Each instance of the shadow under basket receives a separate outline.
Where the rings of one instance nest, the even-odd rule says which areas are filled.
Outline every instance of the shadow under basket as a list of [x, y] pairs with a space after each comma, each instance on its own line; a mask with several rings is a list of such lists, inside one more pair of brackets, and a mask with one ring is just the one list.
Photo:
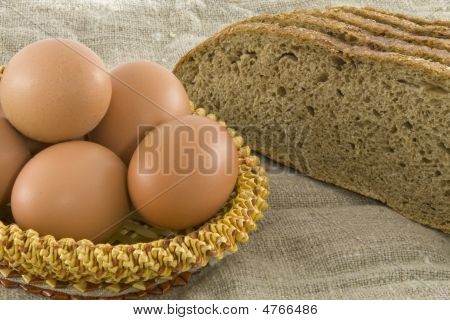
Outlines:
[[[239, 151], [239, 174], [235, 188], [226, 204], [212, 219], [197, 227], [177, 232], [155, 228], [146, 224], [137, 214], [126, 220], [122, 228], [106, 244], [95, 244], [89, 240], [76, 241], [72, 239], [57, 240], [52, 236], [41, 236], [33, 230], [22, 230], [10, 220], [10, 212], [0, 212], [0, 285], [7, 288], [19, 288], [55, 299], [138, 298], [150, 294], [161, 294], [167, 292], [173, 286], [184, 285], [189, 281], [192, 275], [208, 265], [222, 259], [227, 254], [235, 252], [238, 244], [248, 241], [250, 232], [256, 229], [256, 222], [263, 217], [263, 211], [267, 208], [268, 182], [264, 168], [260, 166], [259, 159], [251, 154], [250, 148], [244, 145], [243, 138], [232, 129], [227, 128]], [[192, 104], [193, 113], [200, 116], [205, 116], [225, 126], [224, 121], [218, 121], [215, 115], [206, 113], [202, 108], [195, 109]]]

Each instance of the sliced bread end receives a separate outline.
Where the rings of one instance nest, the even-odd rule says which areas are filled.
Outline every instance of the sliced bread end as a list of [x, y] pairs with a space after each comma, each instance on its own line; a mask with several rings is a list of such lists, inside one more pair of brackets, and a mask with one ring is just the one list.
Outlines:
[[349, 46], [319, 32], [298, 28], [288, 28], [262, 23], [243, 24], [226, 29], [187, 54], [176, 66], [174, 72], [183, 83], [195, 104], [203, 107], [225, 119], [246, 138], [250, 146], [275, 160], [291, 166], [310, 176], [357, 192], [383, 202], [409, 218], [450, 234], [450, 147], [448, 123], [450, 111], [450, 72], [446, 66], [389, 52], [374, 52], [367, 48]]

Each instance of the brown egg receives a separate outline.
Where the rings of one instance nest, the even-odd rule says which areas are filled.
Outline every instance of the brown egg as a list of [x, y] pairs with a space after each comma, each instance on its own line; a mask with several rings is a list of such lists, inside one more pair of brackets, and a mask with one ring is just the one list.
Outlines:
[[[21, 136], [24, 140], [32, 156], [33, 155], [34, 155], [41, 151], [47, 147], [51, 145], [52, 144], [44, 143], [40, 142], [29, 138], [23, 135], [16, 131], [17, 133], [21, 135]], [[0, 117], [5, 117], [5, 116], [2, 109], [1, 104], [0, 105]]]
[[114, 69], [111, 74], [113, 88], [111, 102], [108, 112], [99, 125], [89, 135], [89, 140], [105, 146], [121, 157], [124, 162], [128, 164], [137, 146], [144, 136], [146, 131], [150, 128], [174, 119], [178, 116], [190, 114], [189, 99], [183, 86], [177, 78], [168, 70], [156, 63], [148, 61], [140, 61], [121, 65]]
[[236, 183], [238, 172], [238, 151], [226, 129], [216, 122], [204, 117], [189, 115], [158, 126], [143, 139], [133, 156], [128, 170], [128, 183], [130, 196], [135, 207], [148, 223], [158, 226], [173, 229], [184, 229], [204, 222], [216, 214], [219, 209], [224, 205], [232, 192]]
[[111, 96], [111, 81], [102, 61], [93, 51], [81, 44], [74, 41], [61, 39], [48, 39], [36, 42], [20, 50], [9, 62], [5, 70], [0, 83], [0, 98], [4, 113], [13, 126], [26, 136], [38, 141], [52, 143], [74, 139], [83, 136], [94, 128], [104, 116], [108, 108]]
[[4, 205], [10, 201], [11, 191], [15, 180], [21, 169], [30, 158], [30, 153], [26, 144], [21, 134], [16, 131], [4, 117], [0, 115], [0, 206]]
[[73, 141], [54, 145], [42, 151], [29, 161], [20, 173], [14, 185], [12, 194], [11, 205], [15, 221], [23, 229], [34, 229], [42, 235], [52, 234], [56, 239], [69, 237], [77, 240], [88, 239], [98, 242], [105, 240], [120, 227], [121, 222], [126, 218], [129, 212], [129, 201], [127, 193], [126, 180], [127, 170], [124, 164], [113, 152], [102, 146], [87, 141]]

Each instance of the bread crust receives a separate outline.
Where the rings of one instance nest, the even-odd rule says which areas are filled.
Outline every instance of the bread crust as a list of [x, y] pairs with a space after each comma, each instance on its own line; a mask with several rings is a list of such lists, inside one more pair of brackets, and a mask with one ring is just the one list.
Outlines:
[[420, 45], [424, 45], [435, 48], [450, 51], [450, 39], [446, 39], [423, 35], [414, 34], [397, 28], [389, 24], [379, 22], [363, 17], [351, 12], [342, 11], [340, 8], [332, 8], [325, 10], [309, 10], [310, 15], [323, 16], [352, 25], [359, 27], [372, 33], [381, 36], [400, 39]]
[[399, 13], [389, 12], [381, 9], [368, 6], [364, 8], [364, 9], [380, 13], [387, 14], [391, 16], [396, 17], [413, 22], [417, 24], [427, 26], [427, 25], [436, 26], [443, 26], [449, 28], [450, 28], [450, 21], [442, 20], [431, 20], [423, 18], [412, 16], [407, 15]]
[[450, 28], [431, 22], [425, 25], [420, 25], [415, 22], [408, 19], [399, 17], [394, 15], [387, 12], [377, 11], [372, 9], [366, 8], [359, 8], [347, 6], [343, 6], [339, 7], [335, 7], [331, 10], [338, 10], [351, 13], [362, 17], [371, 20], [381, 23], [387, 24], [407, 32], [423, 36], [433, 37], [446, 39], [450, 39]]
[[358, 27], [330, 19], [324, 16], [315, 16], [309, 15], [307, 10], [288, 13], [273, 15], [262, 15], [254, 17], [242, 21], [239, 23], [256, 23], [254, 22], [279, 24], [281, 26], [295, 26], [313, 30], [324, 33], [328, 33], [332, 32], [334, 37], [350, 45], [358, 45], [365, 46], [375, 51], [395, 52], [414, 57], [426, 59], [444, 64], [450, 66], [450, 52], [441, 49], [431, 48], [427, 46], [413, 44], [400, 39], [389, 38], [377, 36], [369, 32]]

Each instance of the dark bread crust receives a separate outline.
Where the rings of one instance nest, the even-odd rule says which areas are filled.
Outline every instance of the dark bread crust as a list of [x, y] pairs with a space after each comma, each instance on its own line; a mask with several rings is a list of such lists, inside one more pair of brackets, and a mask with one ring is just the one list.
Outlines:
[[367, 19], [373, 20], [377, 22], [387, 24], [407, 32], [423, 36], [433, 37], [446, 39], [450, 39], [450, 28], [436, 24], [432, 22], [427, 25], [421, 25], [407, 19], [398, 17], [393, 15], [386, 12], [375, 11], [367, 8], [358, 8], [346, 6], [332, 8], [335, 10], [339, 10], [345, 12], [349, 12]]
[[444, 64], [450, 66], [450, 52], [421, 45], [414, 44], [398, 39], [382, 37], [374, 35], [369, 32], [358, 27], [330, 19], [324, 16], [315, 16], [309, 15], [307, 10], [288, 13], [273, 15], [264, 15], [256, 16], [242, 21], [239, 23], [252, 23], [256, 22], [263, 23], [273, 23], [282, 26], [294, 26], [314, 30], [331, 36], [351, 45], [365, 46], [375, 51], [396, 52], [401, 54], [419, 58], [426, 59]]
[[375, 35], [399, 39], [420, 45], [425, 45], [434, 48], [450, 51], [450, 39], [436, 38], [438, 37], [419, 35], [415, 34], [396, 28], [392, 25], [374, 21], [350, 12], [345, 12], [338, 8], [332, 8], [325, 10], [311, 10], [308, 12], [312, 15], [326, 17], [334, 20], [343, 22], [361, 28], [370, 32]]
[[431, 20], [413, 16], [406, 15], [400, 13], [390, 12], [380, 9], [372, 7], [366, 7], [363, 9], [369, 10], [373, 12], [376, 12], [389, 15], [393, 17], [395, 17], [413, 22], [419, 25], [426, 26], [443, 26], [449, 28], [450, 28], [450, 21], [442, 20]]

